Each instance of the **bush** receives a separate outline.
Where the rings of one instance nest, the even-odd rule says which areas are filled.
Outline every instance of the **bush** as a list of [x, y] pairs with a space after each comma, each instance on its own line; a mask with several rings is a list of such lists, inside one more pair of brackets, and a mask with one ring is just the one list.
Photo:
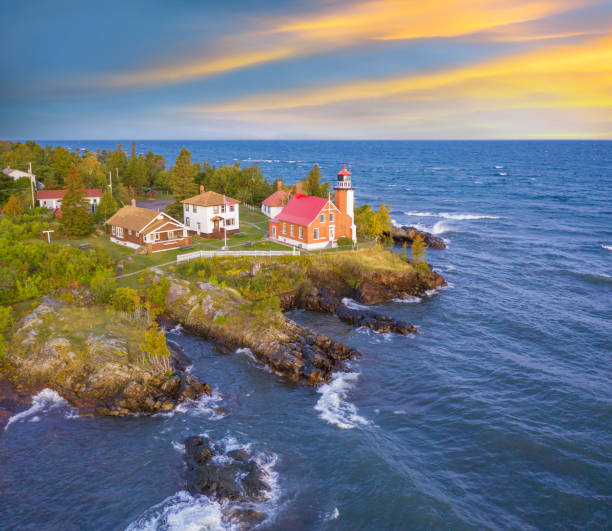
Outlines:
[[116, 280], [111, 276], [112, 272], [100, 270], [96, 272], [93, 276], [90, 282], [90, 288], [97, 302], [102, 303], [109, 303], [116, 289]]
[[337, 242], [338, 246], [352, 246], [354, 243], [352, 239], [345, 237], [340, 237]]
[[141, 309], [140, 298], [136, 290], [128, 287], [124, 287], [122, 288], [117, 288], [111, 296], [111, 305], [115, 310], [131, 312]]

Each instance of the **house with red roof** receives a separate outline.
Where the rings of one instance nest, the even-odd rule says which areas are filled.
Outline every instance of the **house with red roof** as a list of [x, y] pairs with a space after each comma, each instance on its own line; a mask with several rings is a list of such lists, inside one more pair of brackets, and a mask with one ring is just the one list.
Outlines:
[[351, 183], [351, 174], [344, 165], [343, 171], [339, 172], [334, 190], [334, 200], [302, 194], [301, 183], [296, 184], [296, 193], [287, 203], [277, 216], [269, 221], [269, 237], [274, 240], [309, 250], [336, 246], [339, 238], [343, 237], [356, 241], [356, 228], [354, 222], [354, 190]]
[[[64, 197], [67, 192], [67, 189], [62, 189], [58, 190], [37, 190], [37, 199], [41, 207], [45, 207], [53, 211], [61, 208], [61, 204]], [[102, 196], [102, 189], [97, 188], [95, 189], [84, 189], [84, 200], [90, 204], [93, 213], [99, 204]]]
[[261, 210], [263, 214], [271, 218], [275, 218], [280, 213], [291, 197], [291, 192], [287, 191], [282, 188], [282, 179], [277, 182], [277, 190], [262, 202], [261, 206]]

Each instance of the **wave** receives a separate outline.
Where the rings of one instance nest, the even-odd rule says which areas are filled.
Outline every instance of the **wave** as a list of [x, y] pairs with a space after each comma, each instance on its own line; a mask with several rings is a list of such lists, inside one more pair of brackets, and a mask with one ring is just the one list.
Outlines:
[[612, 251], [612, 245], [603, 245], [602, 243], [602, 248], [604, 248], [604, 249]]
[[439, 235], [443, 234], [452, 230], [452, 227], [447, 223], [443, 221], [437, 221], [433, 226], [431, 230], [431, 232], [435, 235]]
[[402, 303], [418, 303], [422, 301], [422, 297], [413, 296], [409, 296], [405, 298], [399, 298], [393, 299], [393, 302]]
[[568, 274], [573, 277], [595, 284], [599, 285], [603, 284], [607, 285], [612, 284], [612, 275], [605, 273], [592, 272], [578, 271], [564, 270], [563, 273]]
[[509, 175], [505, 172], [499, 172], [498, 175], [501, 176], [506, 176]]
[[197, 400], [186, 400], [177, 405], [172, 411], [157, 413], [152, 416], [157, 417], [172, 417], [178, 413], [190, 413], [207, 417], [210, 420], [219, 420], [226, 417], [225, 413], [218, 412], [219, 404], [223, 399], [222, 395], [217, 389], [213, 389], [211, 395], [204, 394]]
[[500, 219], [500, 217], [498, 216], [482, 214], [467, 214], [455, 213], [441, 212], [437, 213], [427, 212], [415, 212], [409, 211], [403, 213], [408, 216], [431, 217], [439, 217], [447, 219], [458, 220], [468, 220], [491, 219]]
[[342, 303], [347, 307], [351, 309], [358, 310], [370, 310], [372, 309], [365, 305], [363, 305], [350, 298], [342, 298]]
[[330, 383], [320, 386], [317, 391], [321, 396], [314, 407], [319, 413], [320, 418], [342, 429], [351, 429], [366, 426], [370, 424], [368, 420], [358, 414], [356, 406], [347, 400], [347, 394], [359, 377], [359, 373], [349, 372], [335, 374]]
[[495, 165], [495, 169], [501, 169], [505, 167], [502, 165]]
[[[193, 530], [204, 531], [231, 531], [245, 528], [244, 522], [239, 522], [232, 518], [234, 511], [245, 511], [265, 514], [266, 518], [262, 523], [268, 523], [275, 518], [280, 491], [278, 480], [278, 474], [274, 468], [277, 461], [277, 454], [258, 453], [253, 459], [266, 472], [266, 480], [270, 488], [270, 492], [265, 500], [258, 502], [242, 502], [226, 501], [220, 502], [205, 495], [193, 495], [183, 489], [147, 510], [136, 520], [127, 527], [125, 531], [152, 531], [161, 529], [171, 531]], [[251, 444], [243, 445], [239, 444], [233, 437], [227, 436], [219, 442], [224, 443], [226, 452], [236, 448], [248, 449]]]
[[5, 432], [11, 424], [31, 417], [30, 422], [36, 422], [40, 420], [39, 413], [45, 413], [51, 410], [61, 407], [67, 407], [66, 418], [73, 418], [77, 416], [76, 409], [69, 406], [68, 402], [64, 399], [56, 392], [48, 388], [46, 388], [33, 396], [32, 405], [26, 410], [16, 414], [10, 417], [4, 429]]

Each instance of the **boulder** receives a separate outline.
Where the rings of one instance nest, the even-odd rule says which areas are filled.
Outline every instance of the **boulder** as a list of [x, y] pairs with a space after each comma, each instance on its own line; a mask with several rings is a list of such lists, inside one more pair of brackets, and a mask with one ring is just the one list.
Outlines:
[[393, 242], [404, 245], [404, 243], [411, 244], [417, 236], [421, 236], [428, 247], [435, 249], [445, 249], [446, 246], [442, 238], [436, 236], [428, 232], [422, 231], [414, 227], [408, 226], [400, 226], [402, 227], [393, 226], [390, 232], [384, 232], [385, 236], [390, 237], [395, 241]]

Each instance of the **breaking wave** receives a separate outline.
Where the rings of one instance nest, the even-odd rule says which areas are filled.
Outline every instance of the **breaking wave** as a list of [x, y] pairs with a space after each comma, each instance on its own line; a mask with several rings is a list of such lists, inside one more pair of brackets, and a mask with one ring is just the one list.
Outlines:
[[72, 408], [65, 399], [63, 399], [56, 391], [46, 388], [33, 396], [32, 405], [26, 410], [16, 414], [10, 417], [4, 429], [5, 432], [11, 424], [30, 418], [30, 422], [36, 422], [40, 420], [39, 414], [61, 407], [67, 407], [66, 418], [73, 418], [77, 416], [76, 409]]
[[408, 296], [405, 298], [397, 298], [393, 299], [393, 302], [402, 303], [418, 303], [422, 301], [422, 298], [417, 296]]
[[348, 373], [339, 373], [334, 375], [330, 383], [322, 385], [317, 391], [321, 396], [314, 407], [315, 410], [319, 412], [319, 417], [329, 423], [337, 426], [342, 429], [352, 429], [358, 427], [363, 427], [371, 424], [368, 420], [358, 414], [356, 406], [347, 400], [347, 394], [359, 377], [359, 373], [350, 372]]
[[612, 251], [612, 245], [603, 245], [602, 243], [602, 248], [604, 248], [604, 249]]
[[368, 306], [364, 305], [361, 304], [350, 298], [342, 298], [342, 303], [347, 307], [351, 309], [358, 310], [371, 310]]
[[441, 212], [437, 213], [427, 212], [415, 212], [409, 211], [403, 213], [408, 216], [429, 217], [440, 217], [445, 219], [460, 220], [467, 220], [490, 219], [500, 219], [500, 217], [491, 215], [479, 214], [467, 214], [455, 213]]

